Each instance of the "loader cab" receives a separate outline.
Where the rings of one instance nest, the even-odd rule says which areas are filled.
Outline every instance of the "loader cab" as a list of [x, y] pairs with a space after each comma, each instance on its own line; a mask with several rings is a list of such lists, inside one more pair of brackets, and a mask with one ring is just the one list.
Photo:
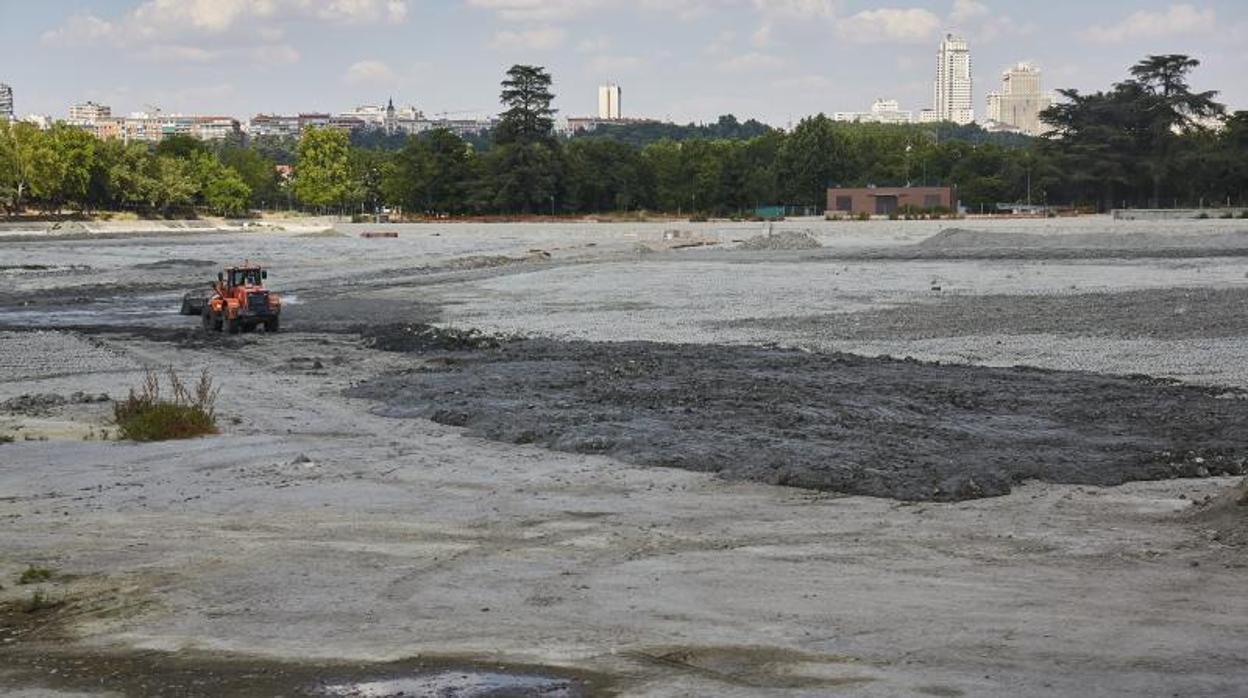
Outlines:
[[258, 287], [264, 285], [264, 281], [267, 277], [267, 271], [258, 267], [231, 267], [218, 274], [218, 281], [228, 288], [233, 288], [243, 286], [253, 286]]

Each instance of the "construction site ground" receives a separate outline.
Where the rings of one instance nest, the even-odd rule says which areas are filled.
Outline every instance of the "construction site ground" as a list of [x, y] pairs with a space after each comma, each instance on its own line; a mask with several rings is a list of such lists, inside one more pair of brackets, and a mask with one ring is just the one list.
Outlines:
[[[295, 695], [962, 696], [1226, 696], [1248, 686], [1248, 495], [1239, 490], [1248, 453], [1248, 224], [1241, 221], [1132, 222], [1086, 219], [858, 222], [347, 225], [321, 231], [278, 228], [0, 237], [0, 693], [19, 696]], [[110, 402], [166, 366], [192, 379], [206, 368], [219, 386], [219, 435], [179, 442], [118, 442]], [[220, 266], [246, 259], [266, 265], [271, 288], [286, 297], [281, 334], [208, 335], [176, 309], [184, 291], [205, 287]], [[361, 238], [374, 229], [397, 232], [398, 238]]]

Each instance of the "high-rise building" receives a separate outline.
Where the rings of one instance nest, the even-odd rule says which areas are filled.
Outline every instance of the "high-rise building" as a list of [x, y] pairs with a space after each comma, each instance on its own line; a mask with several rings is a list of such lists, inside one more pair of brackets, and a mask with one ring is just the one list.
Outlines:
[[1053, 99], [1050, 94], [1043, 92], [1041, 82], [1041, 71], [1032, 65], [1020, 63], [1002, 73], [1002, 90], [987, 93], [988, 120], [992, 126], [1006, 130], [1013, 130], [1038, 137], [1048, 130], [1040, 118], [1040, 113], [1052, 105]]
[[621, 103], [622, 89], [614, 83], [610, 83], [599, 87], [599, 93], [598, 100], [599, 104], [598, 111], [598, 117], [601, 119], [618, 119], [622, 118]]
[[970, 53], [967, 43], [963, 38], [947, 34], [939, 46], [935, 89], [934, 110], [938, 119], [964, 125], [974, 122], [974, 112], [972, 104], [972, 66]]
[[111, 109], [108, 105], [103, 105], [88, 101], [88, 102], [71, 105], [69, 109], [69, 118], [71, 123], [83, 125], [89, 125], [94, 123], [98, 120], [111, 117]]
[[8, 84], [0, 83], [0, 118], [11, 120], [14, 118], [14, 105], [12, 88]]

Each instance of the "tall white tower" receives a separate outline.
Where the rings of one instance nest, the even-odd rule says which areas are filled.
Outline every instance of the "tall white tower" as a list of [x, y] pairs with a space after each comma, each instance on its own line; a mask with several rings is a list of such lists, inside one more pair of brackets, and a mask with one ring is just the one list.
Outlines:
[[612, 82], [599, 87], [598, 102], [598, 115], [600, 119], [621, 119], [621, 101], [622, 91], [620, 87]]
[[1040, 120], [1040, 113], [1049, 107], [1053, 101], [1052, 96], [1042, 90], [1041, 71], [1028, 63], [1020, 63], [1002, 73], [1002, 89], [998, 91], [988, 92], [988, 120], [1017, 129], [1031, 136], [1041, 135], [1049, 128]]
[[11, 86], [0, 82], [0, 118], [12, 120], [14, 116], [14, 111], [13, 92]]
[[938, 120], [962, 124], [968, 124], [974, 122], [974, 112], [972, 104], [972, 68], [970, 52], [966, 40], [948, 33], [939, 45], [934, 107]]

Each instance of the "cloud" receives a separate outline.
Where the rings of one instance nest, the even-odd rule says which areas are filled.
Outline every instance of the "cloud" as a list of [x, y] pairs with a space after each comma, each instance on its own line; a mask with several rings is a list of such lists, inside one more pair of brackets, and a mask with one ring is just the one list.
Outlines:
[[566, 37], [566, 31], [559, 27], [538, 27], [521, 30], [505, 30], [496, 32], [491, 41], [491, 47], [500, 50], [534, 50], [543, 51], [557, 48], [563, 44]]
[[603, 0], [466, 0], [469, 6], [495, 11], [502, 20], [517, 22], [548, 22], [568, 19], [588, 10], [595, 9], [603, 5]]
[[217, 53], [196, 46], [174, 45], [166, 44], [150, 46], [139, 55], [146, 60], [159, 63], [202, 63], [210, 62], [218, 57]]
[[394, 70], [380, 60], [370, 59], [356, 62], [349, 66], [343, 76], [343, 82], [353, 85], [376, 85], [393, 84], [398, 77]]
[[989, 8], [983, 3], [976, 0], [955, 0], [950, 17], [951, 22], [958, 24], [962, 24], [966, 22], [988, 16], [990, 12]]
[[755, 51], [734, 56], [720, 63], [719, 69], [728, 72], [760, 72], [781, 69], [785, 64], [784, 60], [774, 55]]
[[882, 8], [863, 11], [837, 21], [836, 30], [839, 36], [845, 40], [857, 43], [870, 43], [893, 42], [904, 43], [929, 41], [941, 28], [941, 18], [926, 9], [916, 8], [903, 9], [895, 8]]
[[833, 18], [836, 14], [836, 3], [832, 0], [753, 0], [752, 5], [761, 13], [770, 17], [795, 18], [800, 19], [823, 18]]
[[1133, 40], [1161, 38], [1186, 34], [1211, 33], [1217, 28], [1217, 20], [1213, 9], [1200, 9], [1190, 4], [1176, 4], [1161, 12], [1141, 10], [1133, 13], [1117, 24], [1105, 26], [1094, 26], [1082, 32], [1081, 36], [1090, 41], [1098, 43], [1120, 43]]
[[703, 18], [709, 15], [723, 4], [730, 4], [732, 0], [719, 0], [718, 4], [713, 0], [641, 0], [640, 4], [643, 9], [654, 13], [684, 21], [690, 21]]
[[124, 46], [132, 45], [135, 41], [168, 40], [178, 36], [198, 36], [210, 39], [243, 31], [270, 40], [283, 22], [300, 19], [310, 19], [338, 24], [376, 24], [380, 22], [401, 23], [407, 16], [408, 0], [144, 0], [132, 10], [110, 20], [84, 11], [72, 16], [63, 25], [45, 32], [41, 39], [50, 44], [99, 44], [103, 42]]

